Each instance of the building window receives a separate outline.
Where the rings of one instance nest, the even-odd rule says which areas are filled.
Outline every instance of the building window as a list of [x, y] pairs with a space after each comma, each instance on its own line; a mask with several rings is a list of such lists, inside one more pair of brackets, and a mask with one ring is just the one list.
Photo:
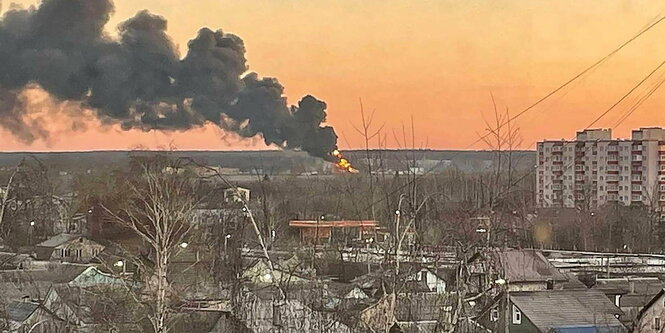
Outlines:
[[547, 280], [546, 283], [546, 289], [549, 290], [553, 290], [554, 288], [554, 280]]
[[654, 329], [658, 331], [661, 329], [661, 322], [660, 318], [655, 318], [654, 321]]
[[498, 321], [499, 317], [499, 314], [498, 307], [495, 307], [490, 310], [490, 321], [494, 322]]
[[512, 323], [515, 324], [521, 324], [521, 312], [514, 304], [512, 307]]
[[273, 325], [276, 326], [280, 326], [282, 325], [281, 310], [281, 306], [278, 304], [273, 304]]

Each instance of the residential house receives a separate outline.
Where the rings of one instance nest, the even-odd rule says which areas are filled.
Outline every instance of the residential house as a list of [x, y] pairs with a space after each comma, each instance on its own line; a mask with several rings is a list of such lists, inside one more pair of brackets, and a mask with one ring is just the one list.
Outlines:
[[398, 288], [404, 292], [414, 293], [418, 292], [423, 293], [434, 292], [440, 294], [446, 293], [447, 283], [442, 274], [434, 269], [434, 268], [411, 264], [405, 264], [401, 266], [399, 276], [395, 279], [395, 271], [391, 269], [380, 269], [358, 277], [352, 280], [351, 283], [356, 285], [368, 295], [372, 297], [380, 297], [386, 292], [392, 292], [395, 281], [399, 282]]
[[408, 333], [443, 332], [452, 331], [452, 314], [456, 299], [452, 293], [443, 294], [441, 293], [416, 293], [414, 294], [399, 294], [396, 299], [395, 314], [395, 322], [390, 331], [392, 333]]
[[628, 327], [632, 327], [635, 322], [639, 313], [665, 286], [665, 282], [658, 278], [648, 277], [621, 277], [623, 278], [596, 279], [595, 284], [592, 288], [603, 292], [612, 302], [622, 310], [623, 314], [619, 319]]
[[236, 311], [236, 315], [253, 333], [268, 333], [278, 331], [286, 333], [312, 333], [325, 332], [348, 333], [365, 332], [352, 327], [355, 323], [354, 318], [342, 311], [336, 311], [327, 309], [323, 306], [328, 303], [320, 286], [315, 284], [305, 287], [301, 286], [287, 290], [284, 294], [287, 298], [283, 297], [281, 292], [274, 287], [262, 287], [252, 290], [244, 290], [238, 303], [241, 307]]
[[232, 187], [224, 190], [223, 192], [224, 198], [224, 202], [228, 203], [228, 204], [245, 202], [246, 203], [250, 201], [250, 190], [246, 188], [240, 187]]
[[111, 276], [101, 272], [96, 267], [76, 264], [55, 264], [46, 269], [16, 270], [0, 271], [0, 303], [8, 303], [13, 301], [26, 300], [37, 302], [41, 302], [45, 298], [49, 291], [54, 286], [59, 286], [68, 285], [72, 287], [86, 287], [96, 285], [114, 285], [120, 282]]
[[406, 281], [418, 281], [424, 283], [431, 292], [435, 292], [441, 294], [446, 292], [446, 281], [437, 274], [433, 268], [424, 267], [418, 271], [406, 277]]
[[260, 260], [255, 263], [243, 271], [241, 278], [246, 281], [259, 285], [270, 285], [277, 283], [281, 285], [300, 284], [309, 282], [309, 280], [300, 276], [304, 271], [301, 270], [296, 267], [281, 266], [275, 265], [272, 270], [266, 261], [267, 260]]
[[46, 309], [39, 303], [23, 301], [17, 301], [6, 304], [4, 307], [5, 316], [0, 317], [0, 328], [5, 320], [4, 324], [7, 328], [7, 332], [19, 332], [42, 333], [63, 332], [66, 326], [64, 321], [56, 316]]
[[379, 226], [379, 222], [375, 220], [341, 220], [337, 221], [321, 220], [293, 220], [289, 222], [289, 226], [298, 230], [301, 242], [311, 244], [323, 244], [328, 243], [334, 240], [351, 244], [355, 241], [360, 241], [361, 245], [372, 241], [381, 242], [385, 240], [388, 234], [385, 229]]
[[492, 284], [499, 282], [507, 283], [508, 291], [530, 291], [563, 289], [569, 280], [567, 276], [561, 272], [546, 259], [541, 252], [533, 249], [497, 249], [477, 254], [469, 260], [469, 267], [472, 274], [472, 282], [476, 292], [483, 292]]
[[489, 306], [485, 307], [478, 317], [478, 322], [493, 332], [506, 333], [511, 332], [530, 333], [542, 333], [603, 332], [614, 333], [627, 332], [626, 327], [616, 318], [623, 313], [602, 292], [589, 289], [579, 290], [554, 290], [509, 292], [499, 294]]
[[80, 234], [60, 234], [50, 238], [43, 242], [36, 245], [36, 252], [38, 260], [57, 260], [65, 262], [70, 262], [85, 263], [89, 262], [103, 250], [104, 246]]
[[31, 265], [34, 260], [33, 258], [26, 254], [21, 254], [6, 252], [0, 252], [0, 270], [30, 269]]
[[241, 322], [229, 312], [223, 311], [186, 310], [174, 314], [174, 318], [175, 324], [171, 331], [176, 332], [207, 333], [253, 333]]
[[139, 324], [143, 315], [139, 305], [124, 287], [109, 285], [74, 286], [70, 285], [53, 285], [41, 305], [51, 313], [65, 321], [69, 331], [84, 332], [108, 332], [118, 331], [130, 333], [138, 333], [143, 331]]
[[665, 328], [665, 289], [661, 289], [642, 309], [637, 316], [633, 332], [642, 333], [661, 333]]

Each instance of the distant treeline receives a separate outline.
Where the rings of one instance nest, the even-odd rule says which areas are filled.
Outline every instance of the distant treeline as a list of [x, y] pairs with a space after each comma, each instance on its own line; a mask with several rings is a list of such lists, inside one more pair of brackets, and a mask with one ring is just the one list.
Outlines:
[[[259, 170], [264, 174], [274, 174], [292, 172], [302, 172], [324, 170], [326, 162], [299, 151], [264, 150], [264, 151], [102, 151], [70, 152], [10, 152], [0, 153], [0, 168], [14, 168], [22, 159], [35, 157], [48, 166], [50, 170], [67, 171], [82, 171], [104, 167], [122, 168], [128, 164], [131, 156], [147, 156], [159, 154], [168, 154], [175, 158], [188, 157], [207, 165], [238, 169], [244, 172], [251, 172]], [[373, 171], [395, 171], [416, 168], [423, 172], [453, 168], [465, 171], [482, 171], [491, 167], [497, 157], [497, 152], [488, 150], [480, 151], [437, 150], [369, 150], [369, 158]], [[501, 152], [502, 158], [511, 155], [514, 170], [527, 170], [535, 164], [535, 151], [520, 150], [511, 152], [505, 151]], [[368, 168], [368, 152], [361, 150], [352, 150], [343, 152], [360, 170]]]

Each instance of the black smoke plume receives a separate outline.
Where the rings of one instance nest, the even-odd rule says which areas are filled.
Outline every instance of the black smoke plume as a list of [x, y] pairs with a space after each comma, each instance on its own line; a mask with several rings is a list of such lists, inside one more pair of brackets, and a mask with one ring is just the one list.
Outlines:
[[173, 42], [166, 33], [167, 21], [144, 10], [118, 26], [119, 38], [111, 38], [104, 33], [104, 28], [114, 10], [112, 0], [44, 0], [37, 8], [9, 9], [0, 22], [0, 125], [25, 142], [31, 142], [49, 135], [44, 128], [25, 119], [26, 106], [18, 96], [27, 86], [37, 84], [60, 101], [79, 101], [83, 107], [94, 109], [98, 118], [105, 123], [120, 124], [123, 129], [160, 130], [184, 130], [212, 123], [245, 137], [262, 136], [267, 144], [274, 144], [287, 149], [301, 149], [313, 155], [329, 159], [329, 153], [336, 148], [337, 137], [332, 127], [320, 125], [326, 120], [326, 104], [308, 94], [294, 106], [287, 106], [282, 85], [274, 78], [261, 78], [255, 73], [247, 73], [244, 42], [233, 34], [203, 28], [188, 44], [187, 54], [181, 58]]

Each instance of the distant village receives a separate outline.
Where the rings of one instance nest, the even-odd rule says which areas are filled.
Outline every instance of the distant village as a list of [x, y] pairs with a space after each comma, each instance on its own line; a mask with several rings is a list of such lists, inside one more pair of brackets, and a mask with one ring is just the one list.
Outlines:
[[[485, 209], [487, 199], [496, 195], [495, 188], [480, 186], [499, 174], [498, 188], [507, 175], [492, 164], [489, 171], [465, 172], [443, 169], [422, 178], [413, 169], [383, 177], [340, 173], [330, 178], [301, 178], [273, 179], [265, 174], [247, 182], [228, 181], [224, 168], [158, 155], [133, 159], [125, 168], [102, 166], [92, 172], [72, 173], [75, 178], [62, 185], [63, 173], [51, 170], [37, 159], [27, 159], [3, 172], [0, 213], [0, 326], [3, 332], [382, 332], [662, 332], [665, 318], [665, 256], [655, 242], [629, 243], [625, 235], [620, 240], [606, 241], [614, 233], [576, 240], [567, 233], [579, 215], [564, 219], [565, 206], [535, 208], [538, 191], [494, 202], [492, 210]], [[524, 188], [536, 185], [526, 180], [516, 186]], [[599, 219], [604, 218], [601, 208], [595, 208]], [[416, 183], [416, 189], [402, 186]]]

